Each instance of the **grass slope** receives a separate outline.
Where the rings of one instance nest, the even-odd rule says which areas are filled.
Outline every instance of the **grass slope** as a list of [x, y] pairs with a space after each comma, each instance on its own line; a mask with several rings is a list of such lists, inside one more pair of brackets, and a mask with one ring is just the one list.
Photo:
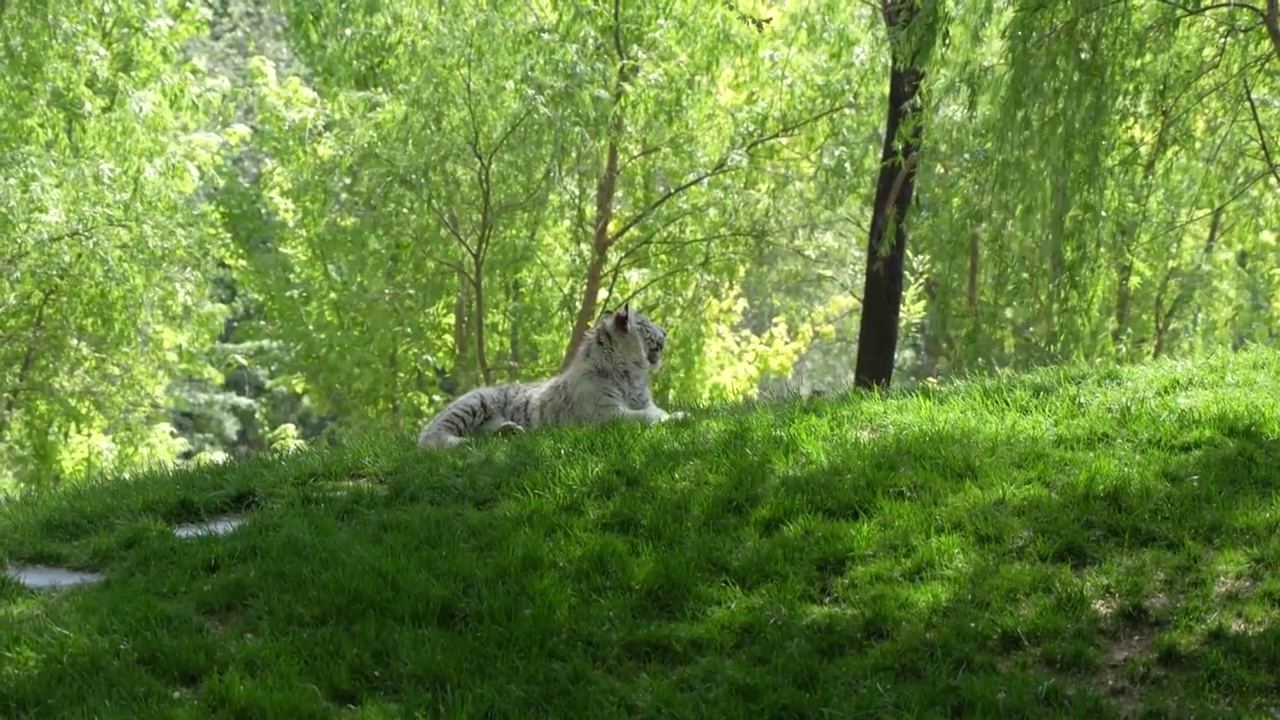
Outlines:
[[[484, 440], [454, 453], [424, 454], [405, 439], [31, 495], [0, 506], [0, 561], [60, 563], [107, 572], [100, 586], [36, 594], [0, 577], [0, 717], [195, 718], [585, 718], [1274, 717], [1280, 671], [1280, 355], [1256, 351], [1194, 362], [1111, 370], [1057, 370], [898, 397], [834, 399], [701, 412], [696, 419], [652, 429], [624, 425]], [[226, 538], [176, 539], [169, 527], [227, 511], [247, 511], [246, 525]]]

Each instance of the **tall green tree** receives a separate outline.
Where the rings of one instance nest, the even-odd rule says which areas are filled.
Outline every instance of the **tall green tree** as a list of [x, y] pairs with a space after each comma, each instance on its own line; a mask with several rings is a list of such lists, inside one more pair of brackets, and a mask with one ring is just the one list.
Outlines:
[[205, 129], [218, 106], [220, 84], [183, 57], [182, 44], [203, 28], [197, 8], [185, 3], [125, 2], [104, 6], [77, 0], [15, 1], [0, 6], [0, 104], [8, 109], [0, 119], [0, 328], [0, 468], [18, 480], [37, 483], [99, 467], [130, 467], [144, 461], [173, 459], [177, 441], [163, 414], [165, 390], [172, 375], [208, 372], [192, 352], [218, 333], [221, 309], [210, 298], [207, 270], [217, 255], [222, 236], [197, 194], [206, 173], [216, 166], [226, 139]]

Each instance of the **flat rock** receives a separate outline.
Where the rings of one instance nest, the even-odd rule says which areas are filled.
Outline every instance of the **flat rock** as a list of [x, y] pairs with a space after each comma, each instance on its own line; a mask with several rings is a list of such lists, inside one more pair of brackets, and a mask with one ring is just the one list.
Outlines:
[[6, 568], [6, 576], [31, 589], [48, 589], [72, 586], [97, 582], [106, 579], [104, 575], [94, 572], [87, 572], [61, 568], [35, 565], [31, 566], [17, 566]]
[[203, 535], [226, 535], [238, 528], [245, 520], [240, 516], [224, 516], [206, 521], [180, 525], [174, 528], [174, 535], [181, 538], [193, 537]]

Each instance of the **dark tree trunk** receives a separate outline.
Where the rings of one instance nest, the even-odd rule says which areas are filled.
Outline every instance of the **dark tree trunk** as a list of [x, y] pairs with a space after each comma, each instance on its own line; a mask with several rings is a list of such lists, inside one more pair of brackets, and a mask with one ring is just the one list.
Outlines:
[[1266, 29], [1277, 59], [1280, 60], [1280, 0], [1267, 0], [1266, 7], [1263, 18], [1263, 23]]
[[923, 111], [919, 97], [925, 73], [913, 58], [900, 57], [902, 44], [891, 40], [907, 31], [920, 12], [919, 0], [884, 0], [884, 16], [894, 54], [891, 61], [886, 129], [869, 238], [854, 384], [861, 389], [888, 386], [893, 374], [904, 280], [904, 263], [907, 240], [905, 221], [913, 199], [917, 158], [923, 134]]

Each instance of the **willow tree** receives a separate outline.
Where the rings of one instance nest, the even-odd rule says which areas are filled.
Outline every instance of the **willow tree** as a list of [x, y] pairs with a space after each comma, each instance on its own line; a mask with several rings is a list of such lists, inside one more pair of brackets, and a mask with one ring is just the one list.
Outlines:
[[865, 276], [855, 373], [856, 386], [867, 388], [889, 385], [892, 378], [896, 353], [904, 283], [904, 269], [907, 241], [907, 220], [915, 189], [916, 170], [925, 129], [923, 93], [927, 63], [941, 31], [943, 16], [942, 0], [882, 0], [881, 8], [889, 44], [890, 61], [885, 128], [880, 170], [877, 179], [865, 265]]
[[973, 15], [956, 16], [947, 55], [933, 66], [929, 162], [921, 167], [921, 182], [929, 189], [913, 240], [917, 262], [927, 269], [930, 291], [928, 323], [916, 329], [936, 368], [1020, 367], [1075, 359], [1140, 358], [1269, 340], [1278, 326], [1269, 302], [1276, 281], [1258, 259], [1275, 254], [1280, 211], [1280, 181], [1272, 173], [1278, 110], [1264, 99], [1280, 91], [1274, 69], [1279, 65], [1260, 13], [1233, 4], [1087, 1], [990, 3]]

